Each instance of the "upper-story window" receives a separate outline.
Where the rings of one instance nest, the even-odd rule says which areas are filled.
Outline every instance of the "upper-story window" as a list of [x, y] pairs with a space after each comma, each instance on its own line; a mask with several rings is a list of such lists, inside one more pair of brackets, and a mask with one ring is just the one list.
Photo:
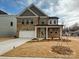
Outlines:
[[50, 24], [52, 24], [52, 21], [50, 19]]
[[13, 26], [13, 22], [11, 22], [10, 25]]
[[33, 20], [31, 20], [31, 24], [33, 24]]
[[56, 17], [49, 17], [49, 21], [48, 24], [53, 25], [57, 25], [58, 23], [58, 19], [60, 18]]
[[56, 20], [54, 20], [54, 24], [56, 24]]
[[44, 24], [44, 22], [41, 23]]
[[24, 24], [24, 20], [22, 20], [22, 24]]
[[57, 24], [57, 20], [49, 20], [48, 24], [52, 25]]
[[26, 20], [26, 24], [33, 24], [33, 20]]

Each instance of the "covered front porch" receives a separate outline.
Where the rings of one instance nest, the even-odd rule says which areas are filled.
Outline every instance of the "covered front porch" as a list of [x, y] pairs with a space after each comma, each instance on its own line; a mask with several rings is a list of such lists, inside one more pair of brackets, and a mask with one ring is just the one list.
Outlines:
[[56, 38], [61, 39], [62, 37], [62, 32], [63, 26], [61, 25], [50, 25], [52, 26], [46, 25], [36, 25], [35, 28], [35, 37], [38, 38], [47, 38], [45, 39]]

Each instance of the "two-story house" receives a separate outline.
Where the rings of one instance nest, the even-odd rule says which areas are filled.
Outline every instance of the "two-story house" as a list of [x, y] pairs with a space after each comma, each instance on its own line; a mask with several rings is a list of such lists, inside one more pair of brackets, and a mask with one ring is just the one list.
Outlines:
[[[58, 25], [58, 19], [60, 18], [56, 17], [50, 17], [43, 12], [33, 4], [27, 8], [24, 9], [19, 15], [18, 17], [17, 15], [17, 36], [21, 37], [25, 36], [23, 37], [32, 38], [61, 38], [62, 34], [63, 25]], [[24, 34], [23, 32], [24, 30]]]

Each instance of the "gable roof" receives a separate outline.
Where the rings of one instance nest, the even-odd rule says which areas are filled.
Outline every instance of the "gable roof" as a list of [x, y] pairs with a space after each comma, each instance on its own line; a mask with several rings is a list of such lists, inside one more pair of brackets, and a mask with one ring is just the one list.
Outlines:
[[1, 10], [0, 11], [1, 16], [3, 14], [7, 14], [7, 13]]
[[28, 9], [24, 11], [20, 16], [30, 16], [28, 15], [32, 16], [36, 16]]
[[[25, 10], [23, 10], [23, 12], [20, 13], [20, 17], [22, 15], [28, 16], [26, 15], [27, 13], [26, 12], [28, 12], [30, 10], [31, 13], [33, 16], [48, 16], [44, 12], [35, 6], [34, 4], [31, 4], [28, 8], [25, 8]], [[26, 14], [25, 13], [26, 13]]]

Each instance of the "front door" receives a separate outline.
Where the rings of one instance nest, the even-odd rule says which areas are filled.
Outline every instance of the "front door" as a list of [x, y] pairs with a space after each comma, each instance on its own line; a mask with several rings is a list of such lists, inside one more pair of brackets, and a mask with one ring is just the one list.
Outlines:
[[45, 38], [46, 36], [46, 28], [38, 28], [37, 31], [37, 37], [40, 38]]

